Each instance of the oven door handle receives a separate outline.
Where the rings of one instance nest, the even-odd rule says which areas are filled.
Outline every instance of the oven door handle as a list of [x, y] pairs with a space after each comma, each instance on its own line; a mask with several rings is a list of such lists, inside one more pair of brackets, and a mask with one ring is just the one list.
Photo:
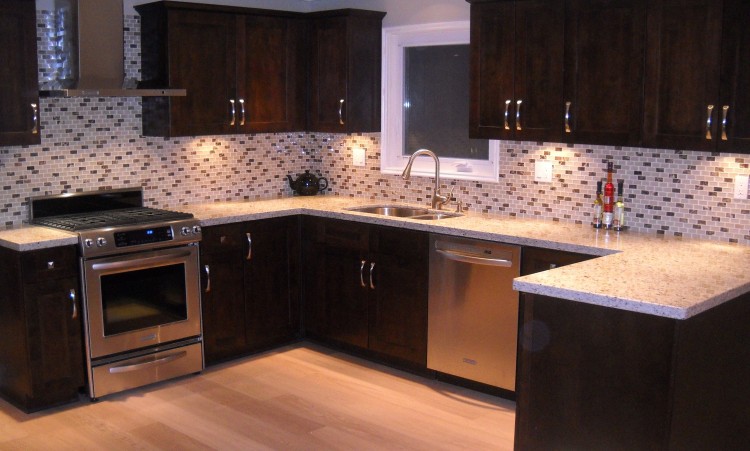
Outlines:
[[152, 267], [156, 265], [170, 263], [177, 263], [190, 256], [190, 250], [183, 250], [171, 253], [168, 255], [160, 255], [149, 257], [136, 257], [131, 259], [97, 263], [93, 263], [91, 268], [95, 271], [101, 271], [125, 269], [143, 269]]
[[151, 366], [156, 366], [165, 364], [187, 356], [187, 351], [181, 351], [159, 358], [155, 359], [152, 357], [147, 357], [140, 360], [136, 363], [122, 366], [112, 367], [108, 371], [113, 374], [137, 371], [147, 368]]

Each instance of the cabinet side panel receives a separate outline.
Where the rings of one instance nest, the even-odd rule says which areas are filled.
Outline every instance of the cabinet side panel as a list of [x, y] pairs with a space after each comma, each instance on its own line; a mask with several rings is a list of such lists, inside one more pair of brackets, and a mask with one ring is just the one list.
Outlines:
[[744, 449], [750, 440], [750, 358], [750, 293], [679, 323], [677, 337], [673, 415], [670, 449], [680, 450], [689, 449]]
[[668, 436], [670, 407], [669, 403], [675, 320], [541, 296], [522, 294], [523, 323], [519, 333], [519, 362], [515, 443], [517, 449], [587, 449], [632, 450], [665, 449]]

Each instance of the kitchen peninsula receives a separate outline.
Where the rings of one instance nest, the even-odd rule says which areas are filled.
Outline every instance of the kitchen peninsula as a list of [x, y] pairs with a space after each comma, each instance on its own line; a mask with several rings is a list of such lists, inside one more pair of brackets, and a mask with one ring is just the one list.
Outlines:
[[[432, 221], [387, 218], [349, 211], [351, 207], [375, 202], [343, 197], [318, 196], [309, 198], [299, 197], [250, 202], [219, 202], [183, 207], [201, 221], [203, 227], [295, 215], [312, 216], [458, 236], [600, 256], [584, 262], [518, 278], [514, 282], [515, 289], [524, 293], [520, 332], [516, 445], [519, 449], [538, 449], [555, 442], [578, 448], [682, 449], [687, 445], [711, 443], [725, 448], [748, 439], [749, 397], [745, 382], [750, 376], [750, 356], [747, 320], [750, 315], [750, 275], [746, 271], [750, 258], [750, 247], [627, 232], [619, 234], [568, 223], [469, 213], [462, 217]], [[0, 245], [20, 252], [77, 243], [75, 235], [34, 227], [28, 227], [0, 232]]]

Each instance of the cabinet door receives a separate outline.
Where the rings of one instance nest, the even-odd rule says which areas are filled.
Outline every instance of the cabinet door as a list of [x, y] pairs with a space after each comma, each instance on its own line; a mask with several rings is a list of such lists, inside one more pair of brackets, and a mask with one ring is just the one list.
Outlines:
[[42, 280], [30, 285], [26, 285], [25, 294], [25, 302], [27, 313], [28, 354], [34, 400], [29, 402], [29, 409], [32, 410], [66, 402], [77, 399], [79, 389], [85, 385], [81, 309], [81, 303], [78, 296], [78, 278], [72, 278]]
[[169, 123], [171, 136], [191, 136], [211, 134], [224, 134], [233, 131], [240, 118], [240, 106], [236, 103], [232, 107], [232, 101], [236, 101], [235, 97], [236, 51], [236, 17], [230, 14], [175, 10], [168, 13], [169, 86], [187, 89], [187, 96], [168, 98], [171, 103]]
[[0, 103], [0, 146], [40, 144], [39, 123], [39, 110], [36, 32], [36, 15], [35, 2], [31, 0], [10, 0], [0, 2], [0, 72], [0, 89], [2, 96]]
[[310, 131], [333, 132], [346, 132], [346, 113], [348, 60], [347, 55], [347, 17], [327, 17], [313, 20], [311, 39], [312, 48], [311, 55], [309, 121], [309, 127]]
[[719, 137], [717, 133], [721, 107], [717, 103], [719, 93], [720, 47], [722, 16], [722, 2], [714, 0], [657, 0], [649, 3], [647, 13], [644, 120], [643, 144], [650, 147], [703, 150], [714, 150]]
[[[720, 101], [718, 105], [719, 129], [719, 150], [731, 152], [750, 152], [750, 81], [750, 28], [746, 20], [750, 15], [750, 2], [743, 0], [724, 0], [724, 27], [722, 41], [722, 68]], [[724, 123], [724, 110], [727, 106], [726, 123]]]
[[244, 260], [245, 305], [248, 343], [253, 348], [259, 348], [285, 342], [299, 335], [299, 284], [298, 279], [299, 263], [299, 229], [297, 217], [248, 222], [244, 224], [249, 247]]
[[566, 8], [565, 57], [565, 103], [569, 118], [564, 127], [566, 141], [593, 144], [616, 145], [636, 145], [640, 144], [642, 117], [642, 96], [645, 26], [645, 0], [567, 0]]
[[369, 348], [379, 353], [411, 362], [426, 368], [427, 348], [427, 313], [429, 262], [428, 233], [384, 227], [373, 228], [373, 241], [371, 262], [375, 264], [371, 274], [372, 285], [368, 277], [368, 283], [370, 290], [369, 327]]
[[516, 2], [515, 28], [516, 36], [515, 75], [514, 79], [515, 111], [514, 125], [515, 129], [515, 139], [533, 141], [561, 141], [563, 124], [563, 75], [564, 5], [562, 0], [534, 0]]
[[225, 226], [204, 227], [201, 245], [201, 266], [203, 274], [202, 295], [202, 308], [204, 351], [206, 363], [209, 364], [247, 353], [247, 344], [245, 324], [245, 303], [243, 279], [243, 258], [240, 230], [235, 224]]
[[470, 137], [475, 138], [532, 140], [537, 141], [558, 141], [562, 138], [563, 116], [563, 64], [564, 6], [562, 0], [532, 0], [516, 2], [481, 3], [472, 5], [471, 45], [472, 51], [471, 78]]
[[352, 345], [363, 349], [367, 347], [368, 339], [367, 300], [368, 290], [367, 286], [369, 270], [367, 255], [369, 235], [367, 226], [362, 224], [315, 218], [305, 218], [303, 226], [303, 235], [305, 239], [305, 249], [303, 255], [305, 278], [304, 294], [305, 314], [303, 322], [305, 333], [314, 338]]
[[359, 132], [380, 132], [381, 74], [381, 49], [382, 19], [386, 13], [350, 9], [316, 14], [311, 23], [310, 44], [310, 93], [308, 109], [308, 131], [348, 133]]
[[470, 72], [470, 129], [469, 134], [471, 138], [498, 139], [512, 139], [514, 134], [512, 114], [514, 98], [513, 72], [515, 56], [515, 28], [514, 24], [515, 12], [514, 2], [477, 3], [471, 5], [470, 46], [471, 55]]
[[246, 15], [241, 19], [237, 53], [238, 67], [237, 79], [238, 87], [238, 98], [243, 100], [244, 104], [238, 106], [240, 115], [238, 125], [241, 132], [274, 132], [304, 130], [305, 84], [302, 40], [303, 24], [301, 20], [283, 17]]

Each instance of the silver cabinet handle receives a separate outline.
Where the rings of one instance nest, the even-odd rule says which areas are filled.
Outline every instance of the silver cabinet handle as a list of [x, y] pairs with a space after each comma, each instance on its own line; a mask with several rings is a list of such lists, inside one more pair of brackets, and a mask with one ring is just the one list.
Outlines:
[[248, 246], [248, 254], [247, 252], [246, 260], [251, 260], [252, 258], [252, 237], [250, 232], [247, 232], [246, 235]]
[[360, 281], [361, 287], [366, 288], [366, 285], [364, 279], [363, 273], [366, 262], [367, 261], [363, 260], [361, 261], [360, 272]]
[[39, 122], [38, 109], [38, 105], [35, 103], [31, 103], [32, 110], [33, 114], [33, 121], [32, 134], [38, 134], [39, 130]]
[[230, 126], [234, 126], [236, 122], [236, 113], [235, 102], [234, 98], [229, 100], [231, 107], [231, 115]]
[[373, 274], [376, 263], [372, 262], [371, 262], [370, 266], [369, 279], [369, 283], [370, 289], [374, 289], [373, 290], [376, 288], [374, 284], [373, 278]]
[[726, 125], [727, 127], [727, 118], [729, 109], [729, 105], [724, 105], [722, 108], [722, 127], [721, 140], [723, 141], [728, 141]]
[[521, 120], [521, 112], [522, 100], [519, 100], [515, 103], [517, 104], [516, 109], [516, 130], [518, 131], [522, 131]]
[[146, 357], [137, 361], [133, 364], [114, 367], [109, 369], [109, 373], [113, 374], [137, 371], [148, 367], [162, 365], [187, 356], [187, 351], [181, 351], [163, 357], [154, 359], [153, 356]]
[[510, 130], [509, 119], [509, 109], [511, 102], [511, 100], [506, 100], [505, 103], [504, 124], [504, 129], [506, 130]]
[[69, 292], [69, 299], [71, 300], [72, 304], [72, 314], [71, 319], [76, 319], [78, 316], [76, 297], [76, 291], [72, 288]]
[[340, 99], [339, 102], [339, 107], [338, 111], [339, 119], [339, 124], [341, 125], [345, 125], [345, 123], [343, 119], [343, 108], [345, 100], [344, 99]]
[[512, 265], [512, 261], [505, 259], [490, 258], [479, 255], [457, 250], [450, 250], [436, 249], [436, 252], [451, 260], [471, 264], [475, 264], [488, 266], [511, 267]]
[[211, 286], [210, 269], [209, 265], [204, 265], [204, 269], [207, 277], [207, 282], [205, 290], [206, 293], [209, 293], [211, 290]]
[[239, 100], [241, 116], [240, 122], [240, 126], [244, 126], [246, 121], [245, 103], [244, 99], [240, 98]]
[[565, 117], [564, 115], [565, 131], [567, 133], [571, 133], [570, 120], [570, 108], [572, 104], [572, 102], [568, 101], [565, 104]]
[[711, 128], [712, 124], [712, 118], [714, 107], [714, 105], [708, 105], [707, 108], [706, 132], [706, 140], [712, 140]]

